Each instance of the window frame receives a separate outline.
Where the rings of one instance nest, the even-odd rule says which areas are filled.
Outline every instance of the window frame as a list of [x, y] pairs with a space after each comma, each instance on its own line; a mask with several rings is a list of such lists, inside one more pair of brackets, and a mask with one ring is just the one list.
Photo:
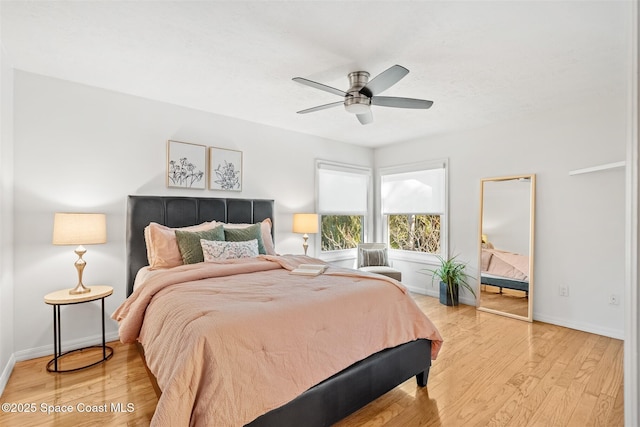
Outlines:
[[[316, 159], [315, 166], [315, 208], [316, 212], [319, 216], [319, 236], [315, 240], [315, 253], [318, 254], [318, 258], [328, 261], [337, 261], [351, 259], [357, 256], [357, 248], [340, 250], [326, 251], [321, 251], [322, 231], [322, 222], [321, 217], [324, 215], [355, 215], [363, 217], [362, 231], [363, 229], [362, 241], [365, 242], [373, 235], [372, 231], [373, 223], [373, 209], [374, 177], [372, 168], [364, 166], [350, 164], [318, 159]], [[320, 196], [319, 180], [320, 170], [324, 165], [328, 169], [337, 170], [341, 172], [367, 176], [366, 212], [362, 213], [360, 212], [338, 211], [321, 211], [319, 206]]]
[[[440, 239], [440, 254], [432, 254], [428, 253], [389, 248], [389, 254], [392, 259], [430, 264], [439, 264], [438, 255], [448, 259], [449, 253], [449, 174], [448, 158], [432, 160], [408, 164], [379, 168], [376, 173], [377, 203], [376, 209], [377, 215], [377, 223], [381, 225], [378, 234], [382, 241], [389, 244], [389, 237], [388, 222], [387, 215], [382, 214], [382, 176], [388, 175], [426, 170], [444, 168], [444, 211], [441, 216]], [[430, 214], [426, 212], [420, 214]]]

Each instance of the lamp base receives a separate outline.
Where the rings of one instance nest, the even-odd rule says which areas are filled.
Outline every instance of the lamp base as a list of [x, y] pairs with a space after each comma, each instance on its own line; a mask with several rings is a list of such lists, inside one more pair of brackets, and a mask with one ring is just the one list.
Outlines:
[[305, 257], [307, 255], [308, 245], [308, 235], [305, 233], [303, 236], [303, 245], [304, 253]]
[[85, 286], [81, 283], [79, 283], [76, 287], [70, 290], [69, 289], [69, 294], [74, 295], [78, 294], [82, 294], [87, 293], [91, 291], [91, 289]]
[[69, 292], [70, 295], [82, 294], [90, 292], [90, 288], [84, 286], [82, 282], [83, 271], [85, 267], [86, 263], [82, 256], [86, 253], [86, 249], [81, 245], [76, 248], [75, 252], [78, 258], [74, 264], [77, 270], [78, 276], [78, 283], [75, 288], [71, 289]]

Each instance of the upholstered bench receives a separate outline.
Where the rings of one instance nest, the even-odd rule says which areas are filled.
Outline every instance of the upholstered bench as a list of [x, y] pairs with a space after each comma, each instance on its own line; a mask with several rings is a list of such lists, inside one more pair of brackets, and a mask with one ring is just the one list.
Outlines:
[[388, 258], [387, 247], [385, 243], [363, 243], [358, 245], [358, 251], [357, 268], [360, 270], [383, 275], [394, 279], [398, 281], [402, 280], [402, 272], [392, 267]]

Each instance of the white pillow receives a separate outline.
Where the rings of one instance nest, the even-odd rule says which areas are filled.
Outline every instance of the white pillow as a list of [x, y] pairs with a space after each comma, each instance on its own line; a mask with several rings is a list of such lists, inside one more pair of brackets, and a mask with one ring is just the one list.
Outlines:
[[200, 241], [202, 248], [205, 262], [213, 262], [222, 260], [255, 257], [259, 255], [257, 239], [246, 241], [236, 242], [228, 241], [212, 241], [201, 239]]

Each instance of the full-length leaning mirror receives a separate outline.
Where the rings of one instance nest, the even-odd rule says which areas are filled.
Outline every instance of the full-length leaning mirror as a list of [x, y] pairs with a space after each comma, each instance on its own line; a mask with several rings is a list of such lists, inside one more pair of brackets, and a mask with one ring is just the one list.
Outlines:
[[480, 247], [479, 275], [478, 309], [532, 322], [534, 245], [535, 175], [519, 175], [515, 176], [481, 179], [480, 211], [478, 243]]

